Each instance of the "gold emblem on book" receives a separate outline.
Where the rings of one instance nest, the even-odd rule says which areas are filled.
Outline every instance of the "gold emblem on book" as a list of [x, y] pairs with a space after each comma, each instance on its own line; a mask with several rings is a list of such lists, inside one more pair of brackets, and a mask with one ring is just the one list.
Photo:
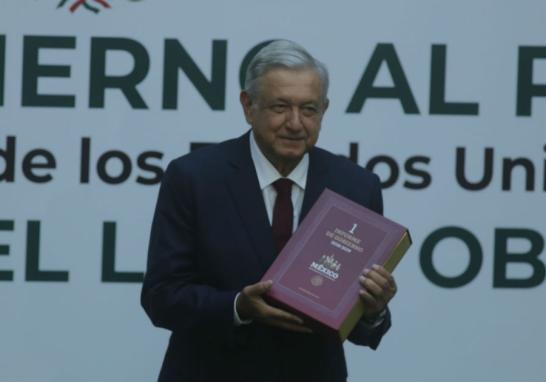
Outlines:
[[316, 287], [318, 287], [322, 285], [324, 280], [320, 275], [313, 275], [315, 276], [311, 277], [311, 284]]

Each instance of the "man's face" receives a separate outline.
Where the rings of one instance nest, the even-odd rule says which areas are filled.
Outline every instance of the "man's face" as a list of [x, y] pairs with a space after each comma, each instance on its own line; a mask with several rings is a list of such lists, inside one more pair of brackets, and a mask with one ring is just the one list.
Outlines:
[[322, 85], [321, 80], [317, 72], [311, 69], [279, 69], [271, 69], [258, 79], [258, 94], [254, 100], [245, 92], [241, 92], [241, 102], [243, 106], [247, 122], [251, 125], [258, 144], [263, 153], [282, 175], [286, 175], [295, 167], [305, 153], [314, 146], [318, 138], [322, 117], [329, 103], [322, 98]]

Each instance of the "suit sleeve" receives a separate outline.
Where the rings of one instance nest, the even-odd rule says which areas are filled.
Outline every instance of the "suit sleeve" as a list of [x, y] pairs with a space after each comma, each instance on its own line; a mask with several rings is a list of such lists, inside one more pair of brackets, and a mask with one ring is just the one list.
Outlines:
[[[387, 311], [383, 321], [378, 325], [372, 328], [368, 324], [361, 320], [357, 324], [351, 333], [348, 338], [351, 342], [357, 345], [367, 346], [375, 350], [378, 346], [384, 334], [387, 332], [391, 325], [391, 315], [389, 310], [387, 307]], [[369, 201], [369, 208], [382, 215], [383, 213], [383, 202], [380, 182], [378, 176], [373, 173], [373, 180], [370, 187], [371, 191], [371, 195]]]
[[164, 175], [159, 193], [150, 234], [147, 268], [141, 295], [141, 303], [154, 325], [173, 331], [181, 330], [214, 331], [227, 331], [233, 329], [233, 302], [237, 291], [229, 291], [219, 290], [206, 282], [198, 267], [198, 253], [194, 199], [192, 195], [192, 181], [189, 172], [184, 170], [183, 162], [179, 160], [170, 163]]

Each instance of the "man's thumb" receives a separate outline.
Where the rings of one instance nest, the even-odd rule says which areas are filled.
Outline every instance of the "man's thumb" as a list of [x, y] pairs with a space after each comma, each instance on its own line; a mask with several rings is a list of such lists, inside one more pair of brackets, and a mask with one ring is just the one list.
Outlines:
[[248, 287], [248, 295], [254, 296], [258, 296], [263, 294], [270, 290], [273, 283], [271, 279], [266, 281], [262, 281], [252, 285]]

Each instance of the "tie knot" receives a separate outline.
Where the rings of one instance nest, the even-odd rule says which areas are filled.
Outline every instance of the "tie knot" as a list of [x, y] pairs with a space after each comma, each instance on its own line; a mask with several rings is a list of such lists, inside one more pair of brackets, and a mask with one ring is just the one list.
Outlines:
[[281, 178], [272, 183], [274, 184], [273, 185], [278, 194], [278, 195], [287, 196], [291, 195], [292, 186], [293, 182], [290, 179], [286, 178]]

